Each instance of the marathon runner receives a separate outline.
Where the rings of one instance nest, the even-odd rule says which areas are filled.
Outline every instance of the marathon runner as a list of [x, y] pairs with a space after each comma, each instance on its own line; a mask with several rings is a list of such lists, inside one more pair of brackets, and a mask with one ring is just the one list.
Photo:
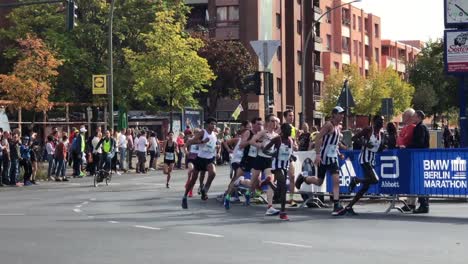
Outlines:
[[169, 132], [167, 136], [167, 140], [165, 145], [164, 146], [163, 150], [164, 162], [164, 174], [166, 174], [167, 175], [166, 188], [170, 188], [169, 184], [171, 177], [171, 173], [173, 170], [175, 162], [175, 157], [178, 153], [179, 149], [178, 151], [177, 143], [174, 142], [173, 137], [174, 137], [174, 133], [173, 132]]

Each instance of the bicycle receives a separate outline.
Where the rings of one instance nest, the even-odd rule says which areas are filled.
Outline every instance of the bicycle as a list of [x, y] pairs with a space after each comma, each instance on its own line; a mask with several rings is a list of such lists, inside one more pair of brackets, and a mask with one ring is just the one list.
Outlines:
[[106, 185], [107, 187], [111, 181], [112, 177], [112, 169], [111, 162], [109, 162], [109, 167], [108, 165], [109, 170], [105, 170], [107, 161], [104, 161], [101, 165], [99, 170], [94, 174], [93, 179], [94, 187], [97, 187], [98, 184], [104, 181], [105, 181]]

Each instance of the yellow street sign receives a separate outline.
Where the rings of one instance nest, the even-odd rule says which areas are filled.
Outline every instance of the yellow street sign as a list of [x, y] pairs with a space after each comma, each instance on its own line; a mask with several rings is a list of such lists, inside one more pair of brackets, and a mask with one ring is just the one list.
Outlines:
[[107, 93], [107, 88], [106, 75], [93, 75], [92, 78], [92, 93], [98, 95], [102, 95]]

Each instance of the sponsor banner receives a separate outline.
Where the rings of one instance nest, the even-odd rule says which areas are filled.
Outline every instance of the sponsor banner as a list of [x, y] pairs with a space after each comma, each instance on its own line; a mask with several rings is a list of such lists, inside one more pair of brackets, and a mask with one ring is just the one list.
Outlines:
[[202, 129], [203, 127], [203, 114], [202, 110], [197, 109], [185, 108], [183, 114], [183, 126], [182, 131], [184, 131], [188, 125], [193, 132], [193, 128], [198, 128]]
[[468, 72], [468, 30], [445, 30], [445, 43], [444, 41], [445, 48], [445, 52], [446, 68], [448, 73], [457, 73]]
[[[375, 170], [379, 178], [379, 184], [371, 185], [367, 193], [375, 194], [388, 194], [434, 195], [461, 196], [468, 195], [468, 174], [467, 170], [468, 164], [468, 151], [461, 149], [429, 149], [425, 150], [407, 149], [397, 150], [383, 151], [376, 156]], [[359, 161], [359, 155], [360, 151], [342, 151], [346, 158], [343, 160], [339, 160], [340, 174], [340, 193], [348, 193], [348, 187], [352, 177], [364, 178], [364, 173]], [[301, 173], [309, 176], [313, 176], [317, 175], [318, 169], [313, 163], [315, 159], [315, 151], [309, 151], [307, 152], [296, 152], [295, 154], [298, 158], [295, 167], [296, 175]], [[321, 187], [312, 185], [303, 184], [300, 191], [319, 192], [332, 192], [333, 189], [331, 175], [327, 175], [325, 183]], [[357, 192], [362, 187], [358, 185], [354, 192]]]

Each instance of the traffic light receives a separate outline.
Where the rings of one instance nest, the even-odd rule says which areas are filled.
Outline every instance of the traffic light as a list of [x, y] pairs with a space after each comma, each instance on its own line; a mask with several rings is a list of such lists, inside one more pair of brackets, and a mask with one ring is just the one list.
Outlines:
[[262, 80], [261, 79], [261, 73], [259, 72], [255, 72], [255, 73], [248, 75], [242, 80], [242, 89], [246, 92], [253, 92], [257, 95], [260, 95], [261, 93]]
[[71, 31], [76, 25], [77, 27], [77, 17], [78, 19], [77, 12], [78, 6], [76, 2], [76, 0], [67, 0], [67, 13], [66, 26], [68, 31]]

